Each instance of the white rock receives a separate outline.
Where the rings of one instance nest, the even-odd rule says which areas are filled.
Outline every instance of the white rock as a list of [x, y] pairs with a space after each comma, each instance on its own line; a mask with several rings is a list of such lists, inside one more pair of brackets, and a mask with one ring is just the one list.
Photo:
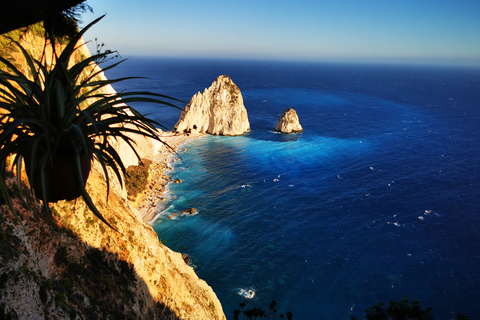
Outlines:
[[274, 129], [276, 131], [284, 133], [287, 133], [302, 132], [303, 130], [302, 126], [300, 125], [298, 116], [295, 110], [291, 108], [287, 108], [282, 114], [279, 119]]
[[213, 82], [211, 86], [202, 93], [199, 92], [193, 96], [182, 112], [179, 120], [172, 131], [179, 133], [191, 132], [192, 133], [208, 133], [214, 135], [241, 135], [250, 130], [250, 126], [247, 113], [240, 90], [231, 79], [231, 78], [225, 75], [221, 75]]

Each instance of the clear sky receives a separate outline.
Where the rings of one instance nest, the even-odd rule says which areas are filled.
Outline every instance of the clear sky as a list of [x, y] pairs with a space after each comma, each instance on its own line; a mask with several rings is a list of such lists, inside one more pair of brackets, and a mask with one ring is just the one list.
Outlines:
[[160, 56], [289, 59], [324, 59], [373, 60], [396, 59], [435, 61], [448, 61], [480, 64], [480, 0], [298, 0], [292, 1], [274, 0], [205, 0], [201, 1], [185, 0], [170, 1], [148, 0], [88, 0], [88, 4], [93, 8], [94, 14], [83, 14], [85, 24], [104, 13], [108, 15], [87, 33], [86, 40], [97, 38], [106, 45], [107, 49], [118, 50], [124, 56], [141, 55]]

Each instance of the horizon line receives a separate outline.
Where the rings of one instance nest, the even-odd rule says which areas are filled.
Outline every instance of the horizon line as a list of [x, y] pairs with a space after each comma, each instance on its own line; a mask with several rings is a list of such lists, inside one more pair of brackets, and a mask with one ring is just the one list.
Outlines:
[[452, 67], [467, 67], [480, 68], [480, 58], [469, 58], [471, 59], [459, 58], [405, 57], [327, 57], [315, 58], [293, 57], [277, 57], [255, 56], [242, 56], [200, 55], [178, 54], [180, 55], [166, 54], [147, 54], [131, 53], [122, 55], [130, 58], [149, 58], [168, 59], [191, 60], [245, 61], [258, 61], [312, 63], [358, 64], [385, 65], [437, 66]]

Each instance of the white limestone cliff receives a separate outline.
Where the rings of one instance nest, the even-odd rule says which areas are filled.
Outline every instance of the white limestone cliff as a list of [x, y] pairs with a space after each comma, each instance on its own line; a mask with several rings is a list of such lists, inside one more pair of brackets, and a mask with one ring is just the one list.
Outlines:
[[214, 135], [241, 135], [249, 131], [250, 127], [247, 113], [240, 90], [227, 75], [221, 75], [213, 82], [211, 86], [202, 93], [199, 92], [193, 96], [182, 112], [179, 120], [175, 126], [173, 131], [177, 133], [206, 133]]
[[300, 125], [298, 116], [295, 110], [291, 108], [287, 108], [281, 115], [274, 129], [275, 131], [285, 133], [289, 133], [302, 132], [303, 130], [302, 126]]

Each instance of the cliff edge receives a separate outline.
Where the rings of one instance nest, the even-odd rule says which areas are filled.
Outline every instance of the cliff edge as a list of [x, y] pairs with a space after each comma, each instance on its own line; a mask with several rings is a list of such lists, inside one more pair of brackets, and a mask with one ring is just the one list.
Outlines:
[[[197, 276], [192, 268], [186, 264], [181, 255], [164, 246], [151, 226], [143, 222], [138, 211], [128, 201], [124, 190], [118, 186], [110, 191], [107, 199], [105, 180], [95, 164], [85, 187], [96, 206], [117, 231], [110, 229], [93, 215], [82, 200], [62, 201], [52, 205], [53, 218], [42, 212], [42, 206], [29, 190], [19, 191], [14, 182], [16, 178], [12, 172], [6, 179], [16, 216], [3, 204], [0, 209], [0, 317], [24, 319], [143, 319], [222, 320], [226, 319], [219, 301], [211, 287]], [[143, 157], [152, 157], [164, 146], [138, 139], [138, 153]], [[22, 37], [23, 45], [33, 52], [42, 52], [44, 42], [28, 33]], [[131, 155], [123, 151], [125, 146], [117, 145], [119, 152], [128, 165], [137, 161]], [[78, 55], [89, 55], [88, 49], [83, 44]]]

